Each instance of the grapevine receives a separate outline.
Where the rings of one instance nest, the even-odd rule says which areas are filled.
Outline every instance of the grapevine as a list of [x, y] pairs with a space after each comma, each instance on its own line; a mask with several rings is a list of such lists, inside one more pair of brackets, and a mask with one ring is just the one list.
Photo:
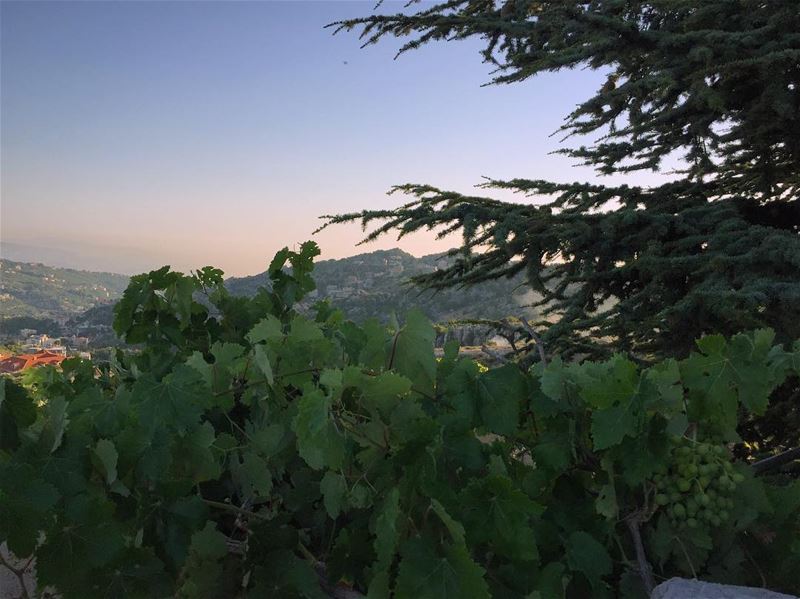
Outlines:
[[749, 464], [731, 458], [740, 416], [764, 414], [773, 391], [799, 370], [800, 348], [775, 345], [771, 331], [703, 337], [690, 357], [642, 367], [621, 354], [602, 362], [564, 363], [557, 355], [525, 367], [512, 361], [492, 369], [460, 356], [452, 343], [436, 358], [434, 327], [417, 311], [386, 327], [374, 321], [357, 325], [324, 301], [301, 313], [295, 305], [311, 290], [315, 244], [304, 244], [298, 253], [283, 249], [270, 264], [267, 284], [253, 299], [230, 296], [218, 270], [208, 267], [188, 276], [165, 268], [135, 277], [116, 308], [115, 330], [136, 349], [118, 352], [107, 365], [68, 358], [60, 368], [32, 369], [21, 379], [0, 378], [0, 535], [14, 554], [35, 564], [39, 583], [66, 597], [184, 597], [189, 598], [366, 596], [405, 598], [644, 597], [652, 582], [683, 574], [747, 584], [796, 592], [800, 553], [800, 483], [771, 470], [759, 476]]
[[666, 508], [671, 524], [678, 528], [717, 527], [727, 522], [735, 505], [732, 497], [737, 485], [744, 481], [744, 476], [735, 470], [727, 450], [723, 446], [682, 437], [672, 439], [671, 462], [672, 466], [668, 468], [662, 465], [656, 472], [654, 481], [657, 492], [655, 499], [656, 504]]

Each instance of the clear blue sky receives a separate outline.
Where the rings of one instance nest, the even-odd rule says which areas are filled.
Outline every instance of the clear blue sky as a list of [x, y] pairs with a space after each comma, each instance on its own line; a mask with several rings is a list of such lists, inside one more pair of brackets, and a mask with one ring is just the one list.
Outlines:
[[[552, 134], [572, 107], [603, 81], [600, 74], [586, 71], [552, 74], [515, 86], [482, 87], [491, 69], [480, 61], [477, 42], [436, 44], [393, 61], [397, 43], [384, 43], [361, 50], [356, 34], [333, 35], [322, 27], [332, 20], [371, 13], [375, 2], [2, 2], [2, 241], [9, 245], [55, 249], [76, 267], [132, 272], [168, 263], [182, 270], [213, 263], [232, 275], [260, 272], [275, 249], [309, 239], [321, 214], [395, 205], [404, 199], [383, 194], [394, 183], [423, 182], [470, 193], [481, 176], [548, 178], [559, 180], [591, 179], [592, 171], [574, 168], [566, 158], [547, 155], [559, 146]], [[398, 245], [394, 238], [358, 249], [359, 227], [338, 227], [316, 236], [326, 258], [339, 257], [371, 249]], [[455, 242], [435, 243], [429, 235], [419, 235], [399, 245], [416, 255], [441, 250]], [[403, 4], [386, 2], [381, 11], [399, 10]]]

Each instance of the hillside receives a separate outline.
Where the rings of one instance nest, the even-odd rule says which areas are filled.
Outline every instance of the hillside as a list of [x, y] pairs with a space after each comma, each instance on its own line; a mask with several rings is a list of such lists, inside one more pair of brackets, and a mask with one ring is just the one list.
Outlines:
[[[361, 321], [372, 316], [385, 321], [393, 312], [403, 314], [413, 307], [421, 308], [431, 320], [438, 322], [468, 318], [497, 318], [509, 315], [530, 315], [524, 305], [530, 302], [530, 292], [524, 287], [516, 290], [522, 280], [489, 282], [472, 288], [437, 292], [422, 291], [406, 283], [412, 276], [433, 270], [443, 265], [448, 259], [440, 254], [417, 258], [398, 249], [376, 251], [338, 260], [325, 260], [317, 263], [314, 274], [318, 287], [309, 300], [329, 298], [353, 320]], [[2, 260], [2, 281], [0, 285], [0, 316], [10, 328], [12, 321], [22, 327], [30, 327], [45, 330], [44, 319], [66, 323], [67, 329], [83, 326], [110, 325], [113, 315], [109, 304], [119, 298], [129, 279], [124, 275], [56, 268], [43, 265]], [[253, 295], [260, 285], [267, 284], [266, 272], [258, 275], [228, 279], [226, 283], [231, 292], [238, 295]], [[40, 323], [29, 323], [30, 318], [41, 319]]]
[[[436, 292], [422, 291], [406, 283], [412, 276], [434, 270], [445, 265], [449, 259], [441, 253], [417, 258], [399, 249], [376, 251], [338, 260], [320, 261], [315, 268], [315, 278], [318, 288], [311, 299], [329, 298], [351, 319], [360, 321], [373, 316], [385, 321], [393, 311], [402, 314], [417, 306], [434, 322], [471, 318], [499, 318], [510, 315], [531, 315], [524, 306], [532, 301], [530, 289], [521, 285], [522, 279], [495, 281], [464, 289]], [[233, 294], [250, 295], [267, 282], [266, 272], [253, 276], [229, 279], [226, 284]]]
[[127, 286], [129, 277], [118, 274], [86, 271], [52, 267], [37, 263], [16, 262], [2, 259], [0, 263], [0, 318], [30, 317], [63, 321], [96, 305], [116, 300]]

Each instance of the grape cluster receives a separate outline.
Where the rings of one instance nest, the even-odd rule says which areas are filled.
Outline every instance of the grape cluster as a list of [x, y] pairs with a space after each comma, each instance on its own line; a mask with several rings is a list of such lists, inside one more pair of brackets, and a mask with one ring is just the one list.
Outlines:
[[665, 510], [673, 526], [677, 528], [684, 526], [691, 528], [721, 526], [730, 516], [730, 511], [733, 506], [732, 493], [744, 477], [734, 469], [727, 449], [721, 445], [697, 441], [683, 437], [675, 438], [671, 453], [670, 467], [663, 466], [653, 477], [656, 488], [655, 503]]

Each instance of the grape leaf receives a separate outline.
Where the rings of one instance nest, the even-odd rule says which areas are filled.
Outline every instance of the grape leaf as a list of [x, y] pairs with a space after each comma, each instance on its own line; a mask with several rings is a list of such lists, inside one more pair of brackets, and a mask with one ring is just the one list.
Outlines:
[[248, 341], [253, 345], [263, 342], [269, 342], [273, 340], [280, 339], [283, 335], [281, 321], [273, 315], [268, 315], [257, 323], [246, 336]]
[[583, 573], [593, 585], [602, 581], [603, 577], [611, 573], [612, 567], [612, 561], [605, 547], [589, 534], [582, 531], [575, 531], [568, 538], [566, 555], [570, 569]]
[[37, 412], [32, 398], [23, 387], [6, 377], [0, 377], [0, 450], [8, 450], [15, 449], [19, 444], [21, 431], [35, 422]]
[[113, 442], [106, 439], [99, 439], [94, 450], [94, 454], [96, 458], [95, 462], [100, 471], [103, 475], [108, 485], [113, 484], [117, 478], [117, 466], [118, 454]]
[[132, 387], [131, 403], [138, 409], [141, 422], [146, 428], [153, 430], [160, 425], [166, 426], [179, 433], [183, 433], [197, 424], [204, 410], [211, 402], [210, 390], [204, 385], [201, 375], [195, 370], [187, 366], [180, 365], [170, 374], [159, 382], [150, 374], [143, 374]]
[[465, 531], [463, 525], [451, 517], [442, 504], [437, 499], [431, 499], [431, 506], [433, 510], [439, 517], [445, 525], [449, 532], [453, 540], [457, 544], [465, 544]]
[[400, 512], [399, 500], [400, 496], [398, 488], [394, 487], [388, 494], [375, 520], [375, 538], [374, 545], [376, 560], [373, 569], [375, 575], [370, 584], [369, 591], [370, 599], [389, 596], [389, 570], [395, 554], [399, 538], [398, 523]]
[[385, 327], [374, 319], [367, 319], [363, 325], [363, 331], [365, 336], [365, 340], [358, 356], [358, 363], [372, 370], [379, 370], [385, 368], [387, 355], [385, 346], [387, 334]]
[[628, 405], [620, 405], [592, 412], [592, 422], [591, 427], [594, 449], [599, 451], [610, 447], [619, 444], [625, 436], [633, 436], [636, 431], [637, 420], [629, 401]]
[[225, 536], [217, 530], [216, 524], [211, 521], [207, 521], [203, 529], [192, 535], [191, 540], [190, 551], [202, 559], [207, 560], [215, 560], [223, 558], [228, 552]]
[[269, 357], [266, 350], [263, 345], [259, 344], [254, 347], [254, 361], [259, 370], [264, 376], [266, 381], [271, 386], [274, 382], [274, 376]]
[[313, 469], [321, 469], [325, 467], [332, 469], [337, 469], [341, 467], [345, 454], [344, 440], [334, 426], [330, 416], [329, 399], [319, 390], [307, 390], [300, 399], [298, 403], [298, 412], [292, 424], [293, 429], [297, 437], [298, 449], [301, 456]]
[[345, 479], [340, 475], [332, 471], [327, 471], [320, 482], [320, 490], [323, 495], [323, 502], [327, 512], [332, 519], [336, 519], [341, 512], [347, 491], [347, 484]]
[[569, 443], [569, 437], [567, 432], [560, 430], [550, 430], [541, 432], [532, 450], [532, 455], [537, 466], [542, 467], [558, 472], [562, 472], [569, 466], [572, 461], [572, 452]]
[[254, 493], [262, 497], [268, 497], [273, 485], [272, 477], [266, 461], [264, 460], [254, 452], [249, 450], [243, 451], [241, 466], [237, 470], [239, 484], [244, 490], [243, 494], [246, 498], [252, 496]]
[[414, 390], [426, 396], [433, 396], [436, 378], [436, 362], [433, 350], [433, 344], [435, 337], [434, 329], [428, 320], [420, 310], [414, 309], [407, 314], [406, 322], [391, 342], [390, 357], [390, 367], [410, 379]]
[[402, 557], [398, 572], [395, 594], [396, 599], [489, 599], [490, 595], [484, 576], [484, 570], [473, 561], [463, 545], [454, 544], [446, 545], [441, 551], [437, 550], [428, 538], [417, 538], [406, 541], [401, 552]]
[[577, 379], [579, 384], [581, 397], [594, 408], [603, 409], [619, 403], [627, 403], [637, 391], [639, 380], [638, 369], [634, 363], [620, 355], [617, 355], [604, 364], [585, 363], [581, 365]]
[[12, 464], [0, 467], [0, 534], [14, 553], [21, 556], [32, 555], [40, 531], [47, 523], [47, 515], [54, 507], [61, 497], [56, 487], [42, 479], [32, 466]]
[[463, 520], [471, 541], [475, 543], [489, 543], [497, 553], [521, 561], [533, 561], [538, 559], [536, 536], [531, 526], [532, 522], [542, 513], [543, 509], [515, 486], [507, 476], [494, 475], [479, 479], [474, 479], [459, 495], [462, 508]]
[[608, 480], [601, 488], [595, 503], [595, 507], [598, 513], [608, 519], [616, 521], [618, 517], [619, 510], [615, 483], [614, 468], [614, 463], [610, 456], [605, 456], [602, 461], [603, 469], [608, 476]]
[[518, 427], [520, 407], [526, 396], [527, 390], [527, 382], [525, 378], [516, 366], [511, 363], [502, 367], [490, 370], [480, 375], [477, 380], [477, 386], [479, 397], [479, 407], [480, 415], [488, 430], [501, 435], [511, 435]]

